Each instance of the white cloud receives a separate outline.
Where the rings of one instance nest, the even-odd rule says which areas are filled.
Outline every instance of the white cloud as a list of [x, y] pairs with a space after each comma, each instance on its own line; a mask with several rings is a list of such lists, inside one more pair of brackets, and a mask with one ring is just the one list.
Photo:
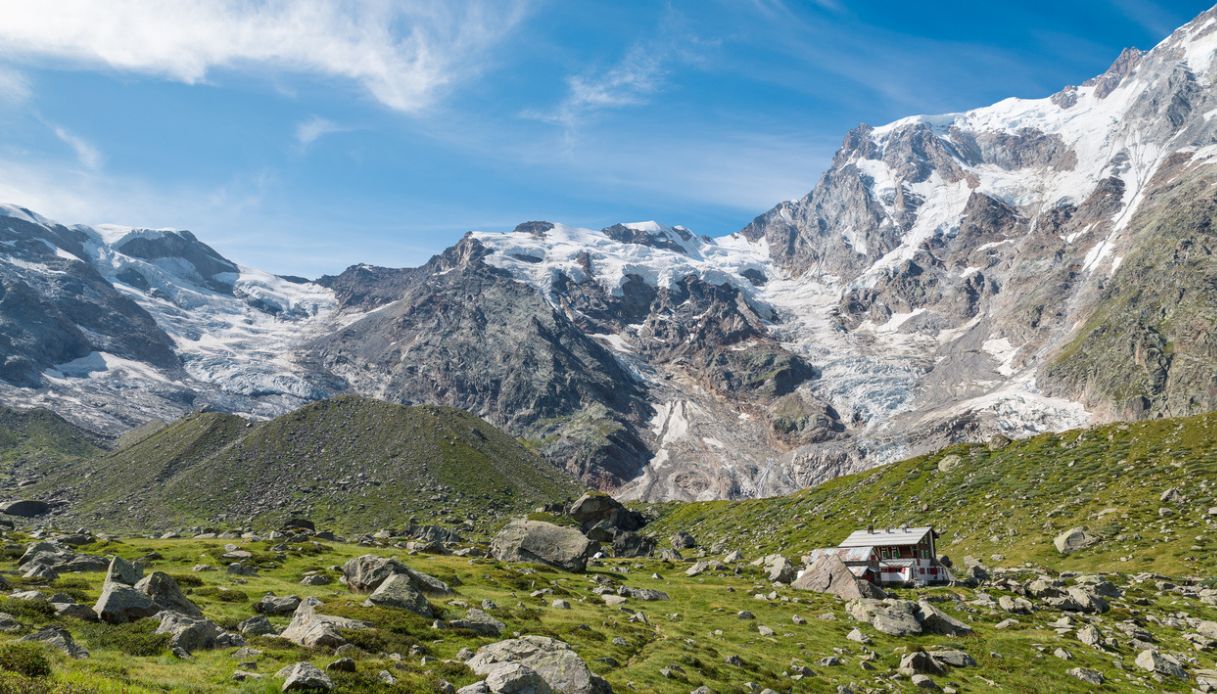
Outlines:
[[353, 80], [386, 106], [406, 113], [430, 106], [442, 89], [478, 70], [489, 49], [517, 25], [525, 13], [524, 0], [424, 0], [408, 3], [385, 0], [268, 0], [260, 3], [231, 0], [117, 0], [101, 3], [90, 0], [0, 0], [0, 52], [28, 60], [65, 62], [69, 64], [151, 74], [188, 83], [204, 82], [215, 69], [253, 67], [265, 70], [315, 74]]
[[71, 132], [60, 126], [51, 126], [56, 137], [69, 146], [75, 153], [81, 164], [89, 169], [98, 169], [101, 165], [103, 160], [101, 154], [97, 148], [85, 139]]
[[298, 145], [302, 148], [306, 148], [319, 139], [327, 135], [350, 131], [349, 127], [344, 126], [322, 117], [315, 116], [297, 124], [295, 134]]

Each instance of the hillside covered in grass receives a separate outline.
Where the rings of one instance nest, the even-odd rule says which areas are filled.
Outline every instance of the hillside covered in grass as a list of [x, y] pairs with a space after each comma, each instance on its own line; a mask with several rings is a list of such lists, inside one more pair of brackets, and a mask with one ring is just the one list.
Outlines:
[[[1001, 445], [957, 445], [942, 451], [837, 479], [790, 496], [734, 502], [705, 502], [657, 506], [661, 519], [647, 529], [662, 536], [685, 529], [704, 544], [781, 551], [795, 556], [816, 547], [836, 545], [852, 531], [867, 526], [932, 525], [940, 531], [939, 550], [954, 557], [1003, 555], [1005, 563], [1044, 562], [1059, 568], [1130, 572], [1149, 571], [1178, 575], [1211, 575], [1217, 567], [1215, 521], [1209, 509], [1217, 505], [1217, 413], [1186, 418], [1157, 420], [1038, 436]], [[1057, 533], [1081, 525], [1102, 538], [1098, 544], [1063, 558], [1052, 544]]]
[[233, 415], [209, 412], [194, 414], [169, 425], [124, 438], [119, 449], [50, 473], [33, 490], [45, 494], [64, 489], [70, 501], [58, 522], [82, 523], [91, 527], [151, 531], [199, 525], [270, 527], [296, 516], [305, 516], [330, 529], [368, 531], [383, 527], [400, 527], [410, 521], [459, 523], [472, 513], [478, 522], [578, 495], [580, 487], [563, 473], [485, 421], [457, 409], [428, 406], [409, 407], [351, 396], [312, 404], [268, 422], [256, 423]]
[[22, 409], [0, 406], [0, 472], [6, 480], [6, 486], [18, 486], [37, 472], [51, 470], [75, 461], [102, 453], [104, 441], [95, 435], [71, 424], [55, 413], [43, 408]]

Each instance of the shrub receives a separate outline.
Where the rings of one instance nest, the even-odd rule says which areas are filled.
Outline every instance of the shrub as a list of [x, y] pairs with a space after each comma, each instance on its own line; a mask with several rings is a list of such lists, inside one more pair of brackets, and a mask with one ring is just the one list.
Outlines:
[[0, 646], [0, 668], [9, 671], [19, 673], [28, 677], [45, 677], [51, 674], [51, 664], [42, 647], [31, 643], [11, 643]]
[[240, 603], [247, 602], [251, 599], [245, 592], [234, 589], [223, 589], [212, 586], [203, 586], [192, 591], [192, 595], [212, 598], [221, 602], [232, 603]]

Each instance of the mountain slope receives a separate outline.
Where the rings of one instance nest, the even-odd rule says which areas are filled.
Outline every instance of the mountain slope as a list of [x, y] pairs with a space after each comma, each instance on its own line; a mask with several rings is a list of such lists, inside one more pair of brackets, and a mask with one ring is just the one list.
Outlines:
[[0, 406], [0, 468], [7, 488], [16, 488], [28, 483], [36, 475], [68, 465], [80, 459], [102, 454], [104, 440], [71, 424], [53, 412], [43, 409], [23, 410]]
[[[661, 518], [647, 528], [660, 537], [685, 529], [707, 547], [716, 543], [798, 555], [816, 547], [834, 546], [858, 528], [932, 525], [947, 538], [939, 549], [958, 561], [968, 554], [987, 560], [991, 554], [1001, 554], [1008, 565], [1026, 561], [1068, 569], [1133, 573], [1149, 571], [1180, 575], [1210, 575], [1217, 566], [1210, 509], [1217, 504], [1217, 413], [1184, 418], [1164, 419], [1040, 435], [1022, 441], [957, 445], [938, 452], [840, 478], [790, 496], [732, 502], [703, 502], [660, 506]], [[1097, 545], [1061, 558], [1052, 539], [1064, 530], [1082, 525], [1103, 539]]]
[[261, 273], [229, 261], [186, 231], [61, 226], [16, 207], [0, 210], [0, 401], [47, 407], [107, 433], [204, 408], [268, 418], [339, 393], [458, 407], [483, 417], [590, 484], [638, 499], [708, 499], [775, 495], [960, 441], [1023, 436], [1124, 418], [1188, 415], [1217, 407], [1217, 350], [1212, 335], [1211, 226], [1217, 176], [1217, 11], [1207, 11], [1147, 52], [1126, 50], [1103, 75], [1043, 99], [1011, 99], [963, 113], [913, 117], [849, 132], [826, 173], [804, 198], [779, 204], [737, 234], [709, 239], [680, 227], [640, 221], [593, 230], [534, 220], [505, 233], [475, 231], [418, 269], [359, 266], [313, 283]]
[[467, 511], [478, 510], [483, 522], [491, 522], [497, 514], [521, 511], [578, 494], [581, 486], [489, 424], [460, 410], [429, 406], [409, 407], [352, 397], [342, 397], [313, 404], [261, 424], [223, 413], [197, 413], [158, 430], [111, 453], [93, 458], [44, 479], [34, 491], [61, 490], [70, 500], [64, 519], [109, 528], [173, 528], [212, 523], [274, 527], [291, 516], [303, 515], [331, 528], [365, 530], [405, 525], [410, 521], [460, 523]]

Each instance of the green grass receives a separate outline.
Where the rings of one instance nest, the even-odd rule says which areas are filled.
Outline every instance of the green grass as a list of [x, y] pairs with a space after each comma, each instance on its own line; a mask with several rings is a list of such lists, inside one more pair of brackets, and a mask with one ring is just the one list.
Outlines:
[[128, 531], [167, 530], [197, 525], [275, 527], [292, 516], [305, 515], [324, 527], [340, 531], [401, 527], [412, 521], [458, 525], [471, 513], [484, 522], [493, 522], [503, 514], [518, 513], [545, 502], [576, 497], [583, 489], [570, 477], [485, 421], [457, 409], [428, 406], [409, 407], [350, 396], [316, 403], [268, 422], [254, 423], [226, 413], [200, 413], [127, 439], [113, 452], [83, 460], [49, 475], [32, 493], [45, 493], [66, 488], [73, 499], [66, 522], [87, 522], [92, 528]]
[[[454, 657], [461, 648], [477, 648], [498, 639], [447, 629], [433, 629], [430, 621], [402, 611], [362, 607], [363, 598], [338, 585], [311, 587], [299, 585], [300, 577], [319, 566], [335, 566], [365, 552], [391, 556], [455, 584], [457, 594], [430, 599], [449, 619], [487, 599], [496, 603], [490, 612], [506, 624], [504, 639], [517, 632], [550, 636], [567, 642], [619, 692], [687, 692], [703, 684], [723, 693], [743, 692], [747, 682], [781, 691], [832, 691], [840, 684], [908, 686], [887, 678], [907, 650], [943, 646], [963, 648], [978, 661], [978, 667], [959, 669], [936, 679], [941, 684], [955, 683], [961, 691], [1041, 692], [1047, 682], [1056, 693], [1089, 691], [1064, 671], [1080, 665], [1103, 671], [1111, 681], [1105, 691], [1188, 691], [1184, 682], [1152, 683], [1135, 670], [1128, 647], [1107, 655], [1057, 634], [1047, 625], [1061, 613], [1041, 612], [1020, 618], [1021, 624], [1011, 631], [993, 628], [1006, 614], [966, 605], [979, 592], [961, 587], [899, 592], [902, 597], [927, 597], [975, 628], [975, 635], [959, 638], [937, 636], [889, 637], [851, 620], [839, 599], [778, 587], [778, 600], [756, 600], [753, 594], [775, 590], [755, 568], [743, 565], [720, 575], [684, 576], [686, 565], [650, 560], [610, 560], [582, 576], [542, 567], [446, 556], [408, 556], [390, 548], [369, 548], [335, 543], [292, 545], [277, 553], [266, 543], [240, 543], [274, 558], [258, 576], [234, 577], [221, 572], [199, 572], [184, 590], [216, 623], [231, 626], [254, 614], [252, 604], [266, 591], [321, 598], [323, 612], [365, 620], [375, 628], [347, 634], [364, 652], [356, 655], [358, 673], [334, 676], [341, 692], [430, 691], [441, 678], [461, 687], [478, 678]], [[248, 644], [262, 652], [247, 665], [232, 657], [232, 649], [198, 652], [189, 661], [178, 660], [152, 639], [152, 619], [126, 625], [86, 624], [68, 620], [66, 624], [92, 657], [75, 661], [43, 648], [52, 673], [33, 681], [37, 691], [73, 686], [89, 692], [273, 692], [282, 684], [272, 676], [282, 666], [305, 659], [323, 668], [336, 658], [326, 651], [304, 649], [276, 638], [261, 637]], [[149, 568], [179, 575], [221, 550], [224, 540], [128, 540], [108, 543], [106, 550], [131, 558], [159, 553]], [[1154, 615], [1156, 619], [1183, 613], [1207, 619], [1217, 618], [1217, 608], [1165, 594], [1149, 583], [1132, 588], [1127, 600], [1099, 621], [1105, 632], [1118, 620]], [[626, 609], [606, 606], [593, 591], [598, 579], [666, 591], [670, 601], [626, 603]], [[1163, 650], [1192, 653], [1179, 631], [1151, 625]], [[267, 676], [260, 682], [235, 683], [229, 678], [238, 667]], [[86, 598], [95, 599], [101, 574], [69, 576], [74, 586], [83, 578], [90, 586]], [[28, 631], [45, 622], [45, 615], [33, 612], [16, 615]], [[873, 641], [865, 647], [844, 636], [858, 625]], [[808, 665], [814, 674], [795, 683], [788, 675], [794, 665]], [[400, 679], [396, 688], [385, 688], [375, 676], [384, 669]], [[0, 666], [17, 637], [0, 634]], [[1065, 661], [1050, 656], [1057, 645], [1069, 649], [1075, 660]], [[216, 595], [238, 591], [248, 596], [246, 601], [219, 600]], [[843, 665], [819, 666], [818, 660], [836, 654]], [[555, 597], [569, 601], [571, 610], [550, 607]], [[761, 636], [756, 625], [774, 628], [775, 636]], [[738, 619], [740, 609], [754, 612], [755, 620]], [[270, 620], [280, 628], [290, 619], [279, 615]], [[728, 665], [726, 659], [736, 654], [744, 665]], [[863, 656], [871, 651], [871, 670], [864, 669]], [[424, 665], [411, 648], [419, 648], [429, 661]], [[1202, 653], [1200, 666], [1211, 664], [1211, 656]], [[988, 588], [994, 599], [1005, 592]], [[11, 559], [0, 566], [11, 571]], [[795, 614], [807, 622], [794, 624]], [[1115, 669], [1118, 660], [1128, 672]]]
[[[1134, 572], [1153, 571], [1177, 575], [1210, 575], [1217, 571], [1217, 533], [1207, 511], [1217, 504], [1217, 414], [1110, 425], [1089, 430], [1040, 435], [993, 450], [983, 444], [957, 445], [942, 451], [837, 479], [790, 496], [734, 502], [706, 502], [656, 505], [652, 510], [660, 519], [647, 530], [662, 539], [679, 529], [691, 532], [701, 543], [731, 549], [781, 551], [797, 556], [819, 546], [834, 546], [852, 531], [869, 526], [932, 525], [942, 533], [938, 550], [954, 557], [1003, 555], [1008, 563], [1034, 562], [1066, 569]], [[1105, 537], [1098, 546], [1061, 558], [1051, 542], [1058, 533], [1073, 526], [1084, 526]], [[1182, 504], [1161, 502], [1160, 494], [1174, 486], [1186, 497]], [[938, 461], [954, 453], [963, 463], [948, 472], [938, 472]], [[1170, 507], [1175, 515], [1160, 519], [1159, 508]]]

